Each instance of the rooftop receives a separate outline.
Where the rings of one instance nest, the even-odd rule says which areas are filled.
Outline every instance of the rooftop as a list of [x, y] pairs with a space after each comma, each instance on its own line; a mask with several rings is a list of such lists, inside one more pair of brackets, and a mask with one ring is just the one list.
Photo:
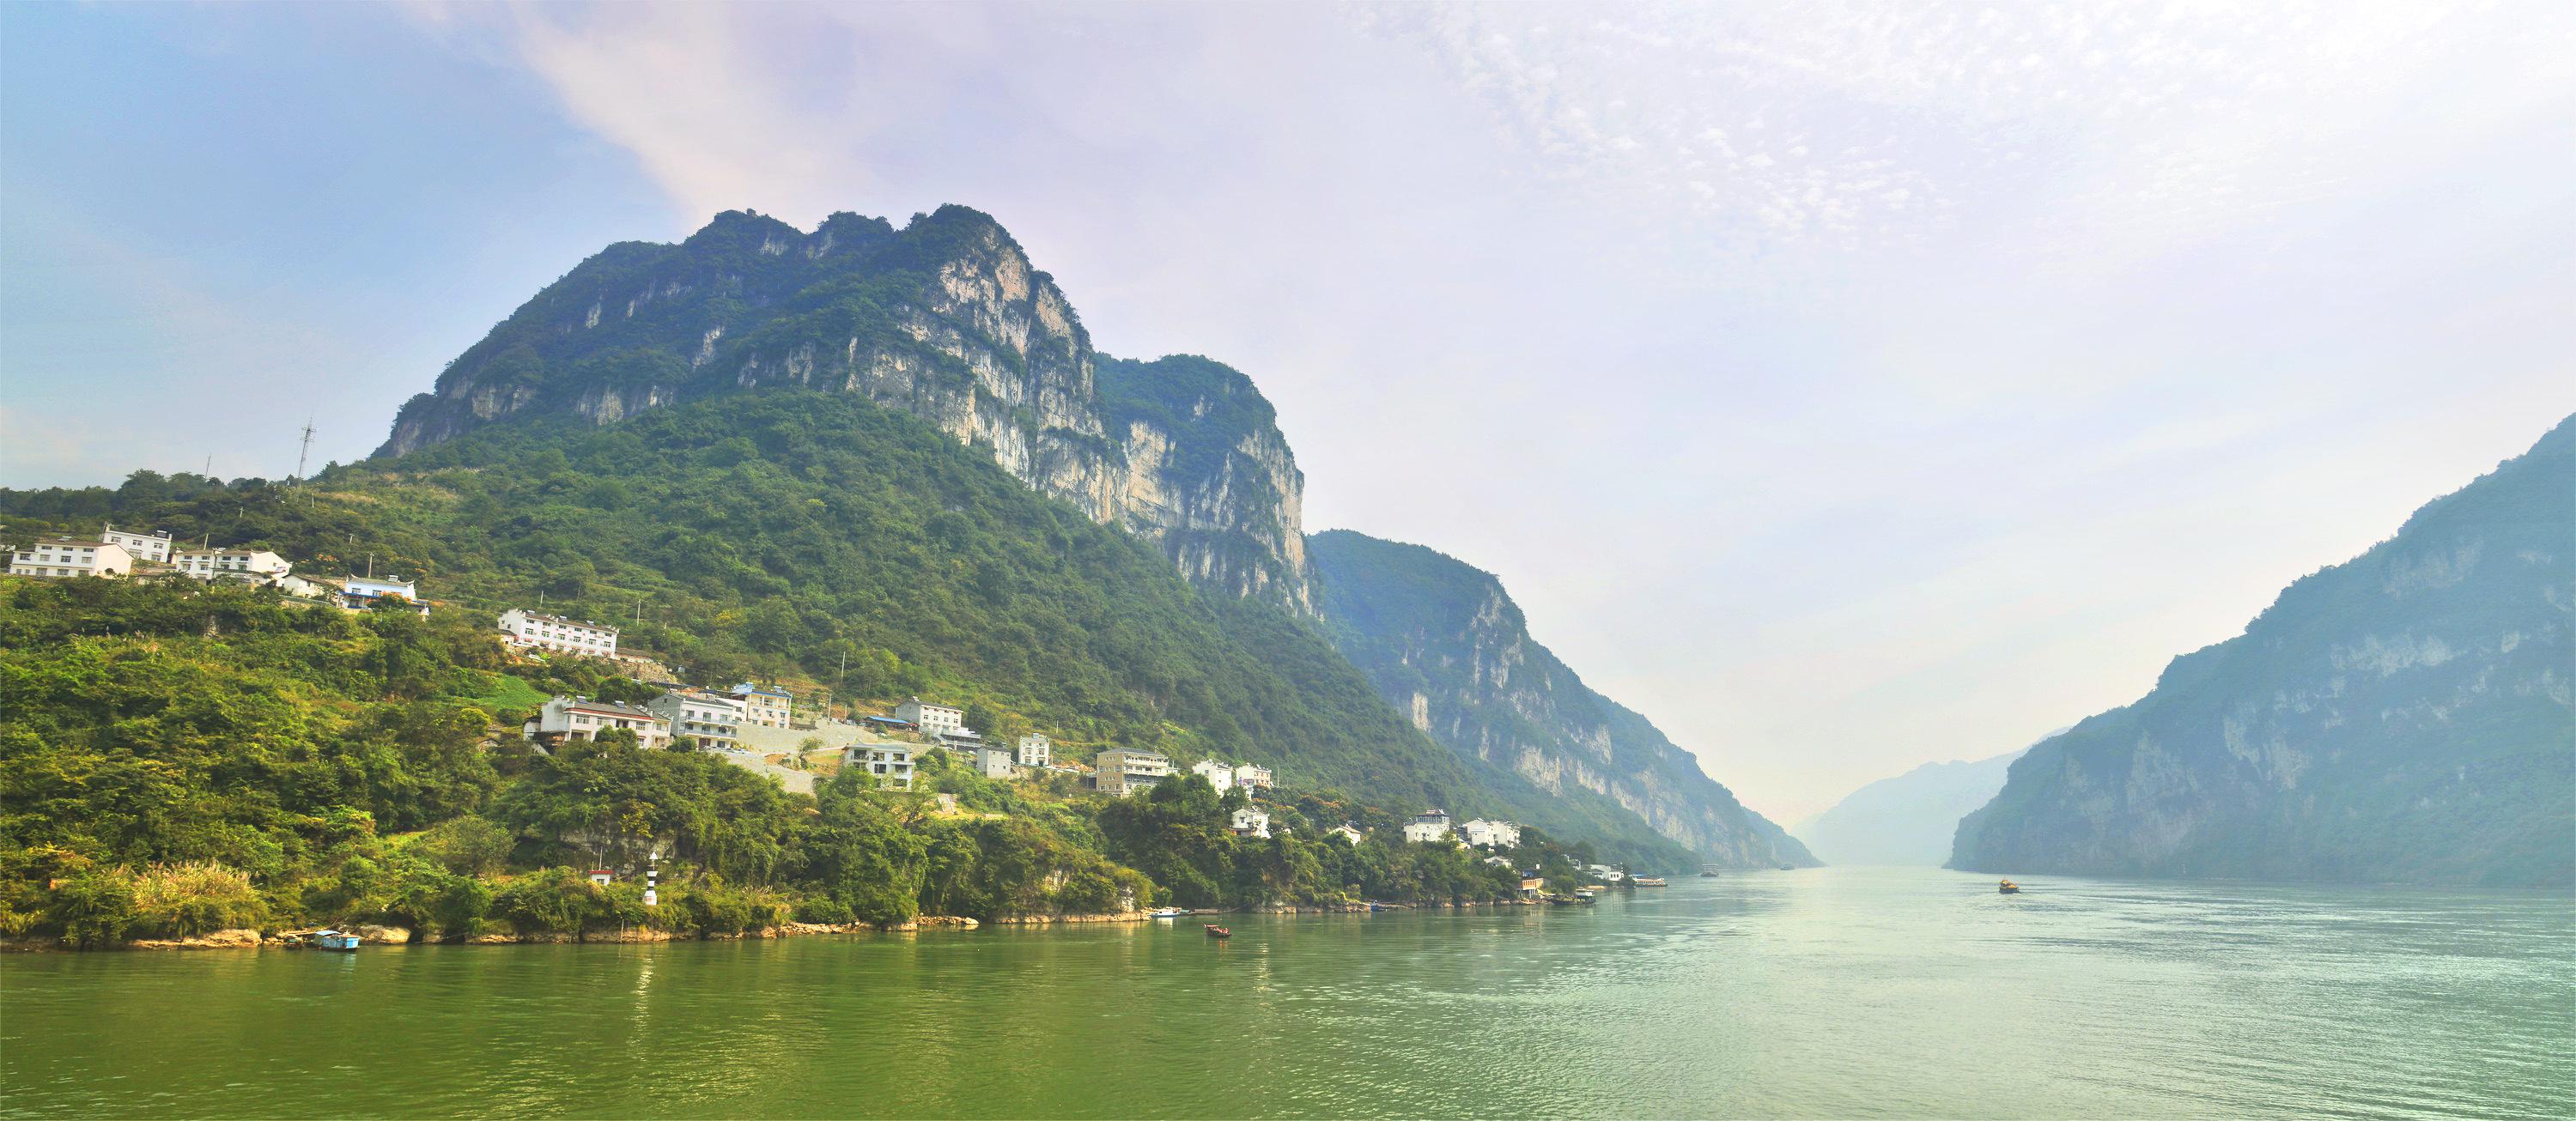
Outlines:
[[588, 620], [573, 620], [567, 617], [527, 612], [522, 609], [518, 609], [530, 621], [548, 622], [570, 626], [588, 627], [614, 633], [619, 629], [612, 625], [605, 625]]

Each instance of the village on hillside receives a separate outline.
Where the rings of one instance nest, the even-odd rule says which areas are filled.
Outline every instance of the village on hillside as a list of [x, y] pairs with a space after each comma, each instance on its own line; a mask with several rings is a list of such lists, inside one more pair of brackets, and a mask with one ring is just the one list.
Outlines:
[[[1004, 747], [966, 723], [967, 707], [910, 697], [884, 713], [836, 714], [828, 698], [818, 711], [775, 684], [692, 685], [659, 660], [620, 648], [618, 626], [513, 606], [497, 617], [501, 641], [529, 657], [574, 657], [604, 660], [658, 694], [638, 704], [565, 694], [546, 699], [518, 730], [538, 750], [623, 734], [641, 748], [702, 751], [775, 779], [790, 792], [812, 793], [817, 780], [846, 771], [864, 772], [880, 790], [910, 791], [925, 752], [933, 752], [985, 779], [1016, 782], [1063, 775], [1077, 788], [1114, 799], [1142, 795], [1177, 773], [1200, 777], [1220, 795], [1239, 789], [1244, 795], [1229, 824], [1237, 836], [1266, 839], [1290, 832], [1264, 804], [1278, 787], [1271, 767], [1207, 758], [1180, 768], [1162, 751], [1100, 746], [1088, 763], [1058, 757], [1050, 736], [1033, 730]], [[432, 611], [414, 579], [368, 574], [321, 578], [294, 572], [294, 564], [273, 550], [244, 547], [182, 548], [165, 532], [109, 526], [95, 538], [52, 537], [10, 546], [9, 575], [40, 578], [222, 581], [275, 588], [293, 601], [351, 611]], [[1454, 820], [1446, 811], [1433, 807], [1403, 822], [1401, 841], [1489, 850], [1485, 863], [1509, 869], [1505, 853], [1521, 845], [1522, 826], [1506, 820]], [[1368, 836], [1359, 823], [1346, 820], [1325, 831], [1356, 845]], [[1584, 871], [1605, 882], [1620, 882], [1622, 870], [1593, 863]], [[1525, 895], [1544, 894], [1535, 870], [1523, 872]], [[951, 796], [937, 795], [942, 812], [957, 812]]]

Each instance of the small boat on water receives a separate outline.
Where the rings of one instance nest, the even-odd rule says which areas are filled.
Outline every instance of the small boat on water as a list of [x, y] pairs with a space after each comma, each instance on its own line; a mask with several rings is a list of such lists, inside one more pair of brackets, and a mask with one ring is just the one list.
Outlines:
[[1634, 876], [1629, 881], [1638, 887], [1664, 887], [1668, 886], [1667, 880], [1661, 877]]
[[327, 929], [314, 932], [311, 939], [312, 948], [337, 952], [355, 952], [359, 947], [361, 938], [357, 935]]
[[1206, 923], [1203, 928], [1209, 937], [1216, 939], [1225, 939], [1230, 938], [1231, 932], [1229, 928]]
[[1149, 912], [1149, 917], [1158, 920], [1173, 920], [1191, 913], [1185, 909], [1170, 907], [1166, 907]]
[[2018, 894], [2022, 889], [2012, 881], [2007, 879], [2000, 881], [1998, 890], [2000, 894]]
[[1721, 874], [1720, 866], [1715, 864], [1704, 864], [1698, 874], [1703, 878], [1719, 878]]

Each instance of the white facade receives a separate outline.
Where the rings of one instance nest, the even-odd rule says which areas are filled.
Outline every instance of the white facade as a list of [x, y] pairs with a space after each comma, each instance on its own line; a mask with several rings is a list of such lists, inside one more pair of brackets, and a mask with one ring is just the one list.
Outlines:
[[743, 720], [742, 706], [730, 698], [694, 690], [666, 693], [646, 705], [668, 723], [672, 739], [702, 749], [723, 749], [735, 746], [738, 728]]
[[651, 749], [666, 748], [670, 742], [669, 724], [661, 714], [645, 708], [573, 697], [557, 697], [547, 702], [536, 718], [525, 723], [524, 734], [533, 739], [568, 739], [595, 740], [600, 732], [620, 729], [634, 732], [640, 747]]
[[987, 779], [1009, 779], [1017, 776], [1013, 752], [999, 747], [984, 746], [972, 749], [969, 755], [977, 772]]
[[1238, 835], [1267, 839], [1271, 836], [1269, 814], [1255, 807], [1248, 806], [1234, 811], [1230, 828]]
[[1100, 752], [1095, 758], [1096, 784], [1100, 792], [1116, 798], [1151, 789], [1171, 773], [1170, 759], [1156, 752], [1136, 749], [1111, 749]]
[[876, 777], [883, 788], [906, 790], [912, 789], [914, 769], [914, 751], [909, 745], [891, 743], [861, 743], [848, 748], [844, 755], [844, 769], [859, 768]]
[[1355, 847], [1365, 839], [1365, 833], [1353, 823], [1345, 822], [1327, 831], [1327, 836], [1340, 836], [1346, 839], [1348, 843]]
[[103, 541], [56, 538], [13, 550], [8, 570], [11, 575], [50, 577], [116, 577], [130, 575], [134, 558], [123, 547]]
[[789, 728], [792, 721], [792, 697], [783, 690], [745, 682], [732, 687], [731, 696], [745, 706], [744, 722], [752, 725], [777, 728]]
[[1257, 790], [1268, 790], [1273, 788], [1273, 775], [1269, 768], [1246, 764], [1233, 768], [1233, 783], [1250, 791]]
[[1051, 742], [1045, 735], [1033, 733], [1021, 737], [1017, 744], [1016, 760], [1019, 765], [1027, 767], [1044, 768], [1050, 766]]
[[105, 525], [100, 538], [106, 543], [120, 546], [136, 561], [166, 564], [170, 562], [173, 549], [172, 539], [167, 532], [118, 530], [111, 525]]
[[614, 657], [619, 633], [618, 628], [513, 608], [499, 616], [499, 624], [511, 645], [540, 648], [564, 653], [601, 657]]
[[246, 549], [212, 549], [208, 550], [181, 550], [172, 554], [172, 562], [184, 575], [203, 580], [222, 578], [264, 583], [275, 581], [287, 575], [292, 565], [274, 551]]
[[963, 729], [963, 713], [961, 708], [926, 702], [914, 697], [898, 706], [895, 712], [896, 719], [916, 725], [922, 732], [933, 735]]
[[394, 597], [412, 604], [420, 614], [426, 615], [430, 611], [428, 605], [419, 599], [415, 583], [396, 579], [350, 576], [341, 581], [341, 594], [342, 606], [350, 611], [375, 609], [379, 600]]
[[1206, 778], [1216, 793], [1223, 794], [1234, 786], [1233, 768], [1223, 762], [1215, 760], [1203, 760], [1191, 766], [1191, 773]]
[[1520, 842], [1520, 827], [1511, 821], [1472, 819], [1459, 828], [1467, 844], [1480, 847], [1487, 846], [1502, 848], [1517, 847]]
[[1444, 841], [1451, 837], [1451, 818], [1443, 811], [1435, 809], [1423, 814], [1417, 815], [1404, 826], [1404, 837], [1407, 843]]

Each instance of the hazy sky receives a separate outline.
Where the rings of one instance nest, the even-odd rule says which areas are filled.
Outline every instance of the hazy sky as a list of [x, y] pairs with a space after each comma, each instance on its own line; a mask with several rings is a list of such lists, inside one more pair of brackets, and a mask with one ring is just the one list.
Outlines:
[[320, 459], [356, 459], [382, 439], [394, 407], [518, 303], [611, 240], [681, 238], [719, 209], [750, 207], [808, 226], [835, 209], [904, 218], [953, 200], [997, 215], [1063, 285], [1108, 353], [1205, 352], [1247, 370], [1273, 400], [1308, 477], [1308, 521], [1432, 545], [1501, 575], [1543, 640], [1604, 691], [1651, 716], [1756, 808], [1787, 822], [1923, 760], [1988, 756], [2144, 692], [2170, 656], [2234, 635], [2288, 580], [2361, 551], [2576, 408], [2576, 8], [2566, 4], [1898, 4], [1363, 6], [0, 6], [0, 484], [112, 483], [134, 467], [284, 476], [309, 413]]

